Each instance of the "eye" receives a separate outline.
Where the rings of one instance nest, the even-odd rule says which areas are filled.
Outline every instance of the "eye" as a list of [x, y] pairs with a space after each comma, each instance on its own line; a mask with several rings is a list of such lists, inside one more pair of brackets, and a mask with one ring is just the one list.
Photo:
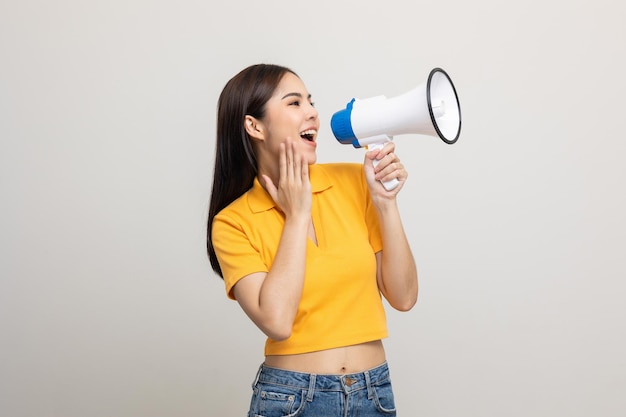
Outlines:
[[296, 106], [300, 106], [300, 101], [298, 100], [296, 100], [292, 102], [288, 105]]

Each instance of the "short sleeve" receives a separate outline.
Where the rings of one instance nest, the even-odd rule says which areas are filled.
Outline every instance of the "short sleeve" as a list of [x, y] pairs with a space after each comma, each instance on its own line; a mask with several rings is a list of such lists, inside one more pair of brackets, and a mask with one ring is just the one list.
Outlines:
[[219, 215], [214, 218], [212, 229], [212, 242], [223, 274], [227, 296], [234, 300], [235, 298], [232, 292], [234, 285], [242, 278], [254, 272], [268, 272], [268, 266], [264, 263], [260, 252], [260, 248], [255, 247], [249, 238], [246, 230], [246, 226], [225, 215]]

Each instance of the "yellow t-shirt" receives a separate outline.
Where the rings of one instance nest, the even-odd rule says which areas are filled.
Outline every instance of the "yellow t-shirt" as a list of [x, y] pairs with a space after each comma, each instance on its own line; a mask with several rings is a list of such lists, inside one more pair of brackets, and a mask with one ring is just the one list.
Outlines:
[[[318, 244], [309, 239], [307, 244], [305, 281], [300, 304], [294, 322], [291, 336], [284, 341], [266, 340], [265, 355], [297, 354], [362, 343], [387, 337], [386, 317], [376, 279], [376, 266], [375, 253], [382, 250], [382, 240], [377, 216], [371, 200], [361, 164], [351, 163], [319, 164], [310, 166], [310, 177], [313, 195], [312, 216]], [[237, 281], [251, 273], [269, 271], [275, 257], [284, 224], [284, 216], [256, 179], [253, 187], [223, 210], [214, 218], [212, 234], [213, 244], [223, 273], [227, 295], [234, 299], [232, 290]]]

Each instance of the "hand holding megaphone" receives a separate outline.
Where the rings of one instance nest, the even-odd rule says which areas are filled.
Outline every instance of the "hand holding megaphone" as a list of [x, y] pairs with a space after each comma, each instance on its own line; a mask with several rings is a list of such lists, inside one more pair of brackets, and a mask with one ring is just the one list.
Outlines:
[[[402, 95], [389, 99], [384, 96], [378, 96], [362, 100], [352, 99], [343, 110], [336, 112], [331, 119], [331, 128], [336, 139], [343, 144], [351, 144], [356, 148], [365, 147], [369, 150], [381, 148], [396, 135], [412, 133], [440, 137], [445, 143], [452, 144], [458, 140], [461, 127], [461, 115], [460, 106], [456, 90], [448, 74], [440, 68], [435, 68], [430, 72], [427, 82]], [[394, 189], [398, 184], [397, 179], [382, 183], [388, 191]]]

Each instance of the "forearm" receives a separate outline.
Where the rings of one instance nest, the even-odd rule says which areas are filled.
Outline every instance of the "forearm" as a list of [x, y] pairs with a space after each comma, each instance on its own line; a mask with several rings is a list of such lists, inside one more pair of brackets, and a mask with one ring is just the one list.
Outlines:
[[379, 256], [378, 283], [381, 291], [392, 307], [401, 311], [408, 311], [416, 304], [418, 292], [418, 285], [417, 270], [411, 249], [403, 227], [395, 199], [377, 208], [381, 229], [383, 244], [383, 250]]
[[302, 294], [306, 264], [306, 257], [307, 235], [310, 218], [299, 217], [286, 220], [281, 239], [274, 261], [263, 282], [259, 294], [258, 306], [263, 318], [263, 327], [267, 328], [266, 333], [275, 339], [279, 340], [289, 337]]

